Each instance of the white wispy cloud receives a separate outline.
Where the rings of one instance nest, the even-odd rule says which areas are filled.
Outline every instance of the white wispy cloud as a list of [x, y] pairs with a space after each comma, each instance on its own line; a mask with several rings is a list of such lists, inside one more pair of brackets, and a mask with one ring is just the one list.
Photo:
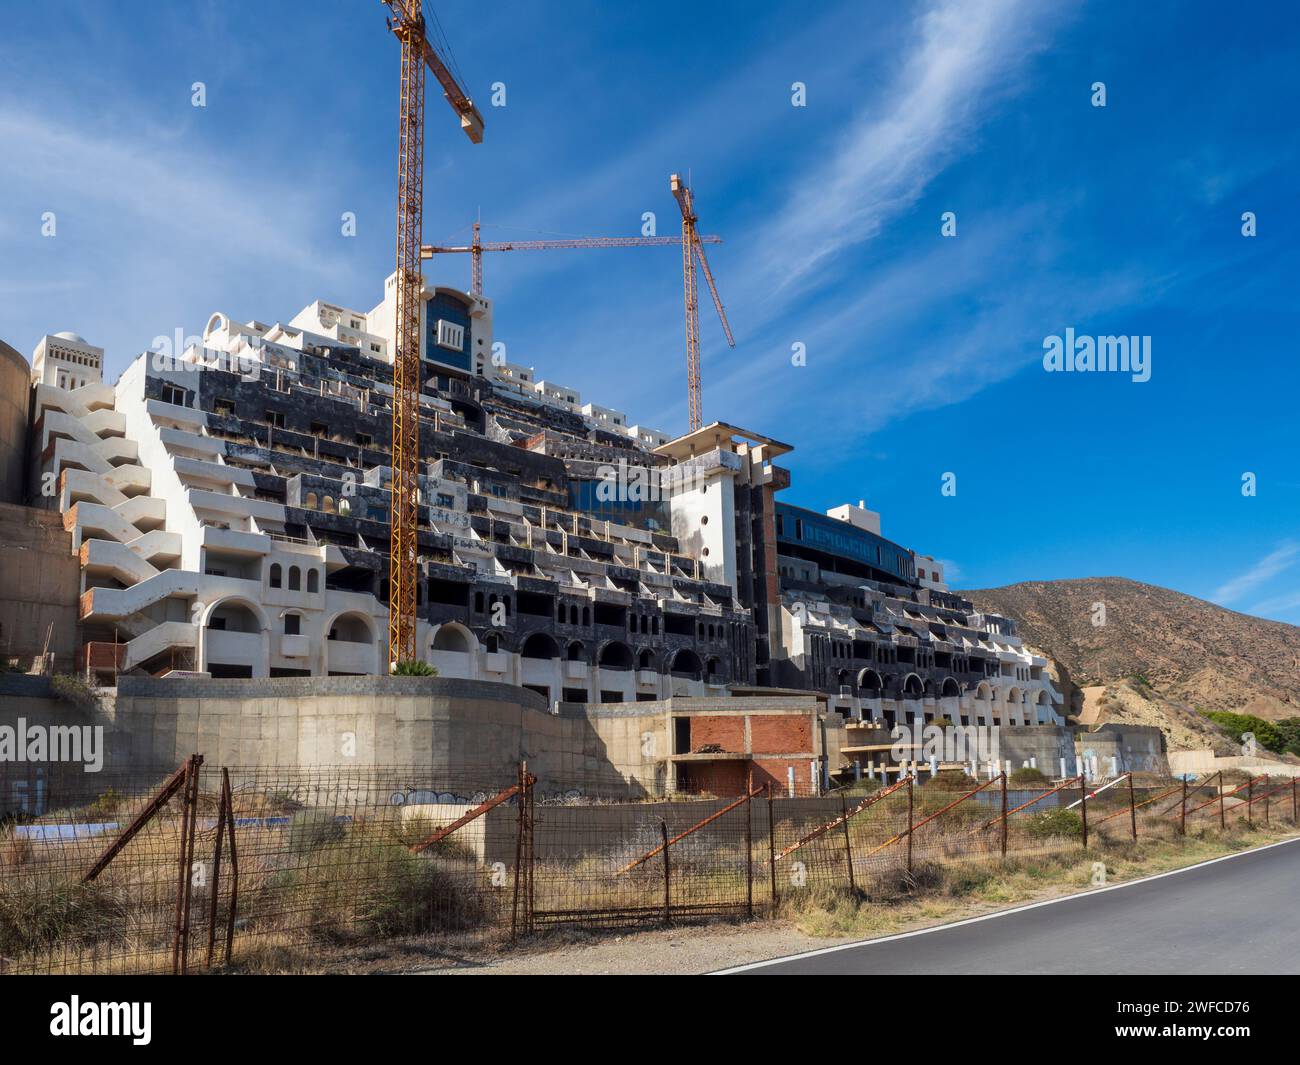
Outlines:
[[[1271, 581], [1295, 564], [1300, 557], [1300, 542], [1286, 540], [1277, 545], [1273, 550], [1257, 561], [1247, 570], [1223, 583], [1210, 597], [1220, 603], [1232, 603]], [[1251, 613], [1270, 613], [1278, 609], [1278, 602], [1266, 602], [1251, 609]]]
[[765, 244], [772, 250], [766, 268], [786, 286], [805, 277], [819, 262], [847, 246], [873, 237], [890, 218], [911, 207], [945, 166], [975, 143], [980, 120], [1013, 90], [1026, 60], [1042, 47], [1049, 27], [1069, 5], [1045, 5], [1015, 0], [943, 0], [926, 8], [915, 22], [909, 50], [893, 84], [882, 99], [869, 101], [826, 161], [814, 164], [798, 176], [787, 204]]
[[[0, 195], [28, 225], [17, 236], [21, 252], [43, 270], [41, 282], [0, 266], [0, 297], [12, 341], [26, 347], [44, 332], [71, 327], [108, 348], [110, 372], [147, 346], [152, 336], [180, 327], [194, 331], [219, 304], [259, 294], [329, 293], [357, 271], [335, 223], [341, 208], [335, 187], [316, 172], [310, 182], [298, 180], [295, 170], [263, 156], [209, 146], [201, 135], [182, 136], [175, 127], [135, 110], [101, 124], [48, 106], [38, 99], [0, 101]], [[36, 237], [42, 214], [48, 210], [58, 219], [56, 237]], [[251, 316], [256, 310], [235, 305], [228, 309]]]

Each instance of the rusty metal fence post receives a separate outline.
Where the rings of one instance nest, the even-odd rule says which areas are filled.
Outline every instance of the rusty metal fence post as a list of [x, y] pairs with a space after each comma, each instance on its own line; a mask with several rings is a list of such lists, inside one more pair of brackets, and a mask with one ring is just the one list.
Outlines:
[[1135, 796], [1133, 776], [1131, 770], [1128, 775], [1128, 786], [1132, 840], [1137, 841], [1138, 837]]
[[775, 914], [779, 904], [779, 899], [777, 887], [775, 838], [772, 788], [771, 781], [766, 784], [767, 797], [769, 860], [771, 900], [772, 913]]
[[909, 777], [908, 798], [908, 818], [906, 864], [907, 873], [911, 874], [913, 869], [913, 835], [914, 813], [914, 791], [915, 777], [914, 773]]
[[666, 822], [661, 819], [661, 827], [663, 862], [664, 880], [664, 924], [671, 924], [671, 869], [669, 853], [669, 837]]
[[1180, 807], [1180, 835], [1186, 836], [1186, 810], [1187, 788], [1187, 780], [1185, 775], [1182, 780], [1182, 791]]
[[840, 795], [842, 812], [848, 880], [850, 892], [856, 893], [855, 877], [847, 805], [843, 792]]
[[1080, 791], [1080, 804], [1082, 835], [1082, 847], [1086, 850], [1088, 846], [1088, 818], [1086, 802], [1087, 801], [1086, 784], [1086, 776], [1082, 771], [1079, 775]]
[[193, 754], [187, 759], [180, 823], [181, 830], [178, 851], [178, 879], [173, 941], [173, 975], [185, 975], [188, 970], [188, 951], [195, 828], [200, 768], [203, 762], [203, 755]]
[[1293, 825], [1297, 823], [1297, 778], [1293, 776], [1291, 781], [1292, 803]]
[[529, 808], [529, 787], [528, 762], [522, 760], [519, 764], [519, 781], [515, 785], [515, 796], [519, 809], [515, 830], [515, 891], [511, 900], [510, 919], [510, 940], [519, 939], [520, 929], [527, 933], [532, 930], [532, 861], [533, 839], [532, 812]]
[[1225, 799], [1224, 784], [1222, 778], [1222, 771], [1219, 771], [1218, 789], [1219, 791], [1219, 803], [1220, 823], [1221, 831], [1226, 830], [1226, 820]]
[[1008, 836], [1008, 804], [1007, 775], [1004, 770], [1000, 775], [1001, 824], [1000, 833], [1000, 850], [1001, 856], [1004, 860], [1007, 854]]
[[211, 970], [215, 950], [216, 932], [219, 900], [222, 854], [226, 825], [226, 811], [224, 787], [218, 802], [218, 817], [214, 849], [213, 870], [210, 891], [210, 902], [208, 918], [208, 933], [206, 967]]
[[222, 802], [225, 809], [229, 841], [231, 880], [231, 888], [226, 931], [225, 954], [225, 962], [227, 966], [231, 963], [238, 899], [239, 875], [234, 813], [233, 812], [233, 797], [228, 769], [223, 766], [222, 773]]
[[1248, 825], [1253, 827], [1253, 792], [1254, 780], [1253, 778], [1248, 782], [1247, 789], [1248, 798], [1247, 811], [1247, 815]]
[[750, 785], [745, 804], [746, 822], [745, 827], [746, 863], [746, 908], [747, 918], [752, 920], [754, 916], [753, 895], [753, 843], [752, 802], [754, 791], [751, 778]]

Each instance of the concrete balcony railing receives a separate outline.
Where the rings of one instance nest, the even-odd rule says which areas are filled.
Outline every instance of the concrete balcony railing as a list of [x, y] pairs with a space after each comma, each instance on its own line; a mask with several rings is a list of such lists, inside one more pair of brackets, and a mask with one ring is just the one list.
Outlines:
[[564, 675], [566, 679], [575, 680], [582, 680], [587, 678], [589, 674], [589, 665], [584, 661], [566, 660], [564, 664]]
[[301, 634], [283, 634], [280, 638], [280, 654], [287, 658], [306, 658], [310, 656], [311, 646], [309, 637]]

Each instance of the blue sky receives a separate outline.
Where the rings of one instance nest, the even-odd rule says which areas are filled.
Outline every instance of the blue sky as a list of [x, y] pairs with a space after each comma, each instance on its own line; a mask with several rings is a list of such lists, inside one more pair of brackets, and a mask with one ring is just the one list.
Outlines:
[[[473, 147], [432, 88], [426, 115], [425, 240], [461, 237], [480, 212], [488, 238], [636, 234], [648, 210], [667, 234], [677, 229], [668, 173], [689, 170], [703, 227], [726, 241], [708, 251], [738, 344], [729, 351], [708, 303], [701, 309], [705, 418], [731, 421], [793, 443], [791, 502], [821, 508], [865, 497], [891, 538], [949, 561], [955, 587], [1117, 574], [1182, 590], [1249, 613], [1300, 623], [1300, 454], [1293, 412], [1298, 391], [1296, 67], [1300, 17], [1291, 3], [1049, 3], [1038, 0], [712, 4], [691, 15], [655, 4], [440, 1], [436, 8], [488, 130]], [[378, 2], [53, 2], [6, 6], [0, 38], [0, 337], [29, 355], [40, 334], [70, 328], [107, 347], [110, 379], [159, 334], [198, 333], [211, 312], [282, 321], [316, 297], [368, 310], [393, 264], [398, 50]], [[686, 428], [680, 258], [669, 248], [489, 255], [485, 284], [509, 358], [671, 433]], [[1065, 332], [1151, 336], [1152, 379], [1044, 372], [1042, 339]], [[433, 279], [468, 287], [469, 262], [451, 257], [429, 269]], [[357, 213], [357, 237], [340, 235], [341, 212]], [[940, 236], [943, 212], [956, 212], [957, 237]], [[1242, 212], [1257, 214], [1258, 236], [1242, 236]], [[506, 84], [506, 107], [489, 106], [493, 82]], [[793, 82], [807, 84], [807, 107], [791, 106]], [[191, 106], [193, 82], [205, 82], [207, 107]], [[56, 213], [57, 236], [40, 235], [45, 211]], [[1106, 84], [1106, 107], [1091, 106], [1096, 81]], [[1257, 475], [1257, 495], [1242, 495], [1244, 472]], [[790, 364], [794, 343], [806, 345], [807, 365]], [[944, 473], [956, 474], [956, 495], [941, 494]]]

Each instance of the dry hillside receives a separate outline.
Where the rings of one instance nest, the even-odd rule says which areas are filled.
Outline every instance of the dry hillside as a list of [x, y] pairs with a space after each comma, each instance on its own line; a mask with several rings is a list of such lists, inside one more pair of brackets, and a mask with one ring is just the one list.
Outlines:
[[[1130, 676], [1145, 677], [1162, 698], [1199, 710], [1230, 710], [1272, 719], [1300, 716], [1300, 627], [1244, 615], [1175, 591], [1119, 577], [1021, 583], [999, 588], [961, 592], [983, 610], [1014, 618], [1025, 641], [1066, 665], [1073, 683], [1080, 686], [1114, 683]], [[1105, 603], [1105, 625], [1093, 625], [1096, 603]]]

